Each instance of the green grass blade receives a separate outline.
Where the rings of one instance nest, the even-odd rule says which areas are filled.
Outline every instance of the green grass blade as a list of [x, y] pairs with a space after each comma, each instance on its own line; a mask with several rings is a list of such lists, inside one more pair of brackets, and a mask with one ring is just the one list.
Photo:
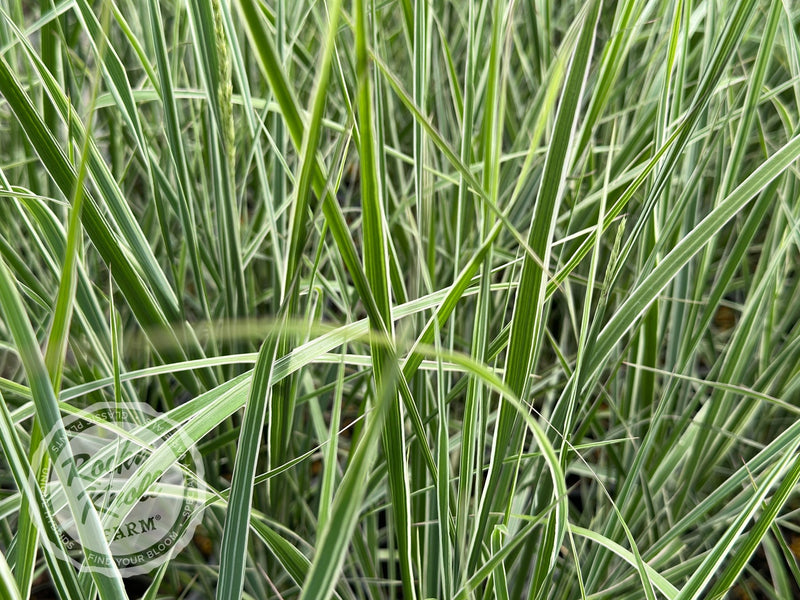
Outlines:
[[[52, 456], [54, 469], [62, 485], [69, 490], [67, 494], [71, 512], [75, 517], [80, 538], [84, 547], [100, 548], [95, 552], [87, 552], [86, 559], [101, 598], [106, 599], [126, 597], [122, 581], [108, 546], [104, 531], [94, 505], [87, 500], [86, 493], [80, 480], [72, 481], [72, 490], [67, 484], [76, 468], [69, 446], [56, 399], [43, 358], [16, 286], [4, 262], [0, 262], [0, 305], [7, 324], [13, 335], [21, 356], [31, 388], [37, 416], [43, 428], [63, 450], [56, 456]], [[77, 515], [85, 514], [85, 521]]]
[[[359, 150], [361, 165], [361, 203], [362, 207], [364, 260], [366, 276], [377, 305], [379, 320], [371, 320], [370, 327], [377, 331], [392, 323], [387, 250], [383, 205], [383, 193], [378, 175], [376, 149], [373, 128], [373, 101], [367, 49], [367, 8], [365, 0], [359, 0], [355, 6], [356, 70], [358, 82], [357, 99], [360, 141]], [[396, 533], [398, 557], [403, 585], [404, 596], [412, 600], [416, 599], [411, 542], [411, 523], [409, 479], [405, 457], [405, 443], [404, 426], [399, 403], [392, 395], [384, 401], [389, 403], [383, 431], [383, 445], [385, 454], [395, 458], [389, 464], [389, 484], [392, 501], [392, 515]], [[388, 382], [395, 378], [394, 373], [400, 366], [386, 364], [394, 358], [380, 344], [371, 344], [376, 390], [391, 389]]]
[[235, 598], [241, 596], [244, 583], [247, 560], [247, 545], [253, 490], [253, 481], [261, 444], [262, 434], [267, 408], [271, 394], [272, 378], [279, 335], [277, 331], [262, 344], [254, 372], [240, 432], [222, 541], [219, 583], [217, 589], [217, 598]]
[[[548, 266], [556, 217], [563, 194], [571, 142], [577, 120], [577, 105], [584, 89], [600, 7], [599, 1], [588, 6], [584, 15], [580, 41], [573, 58], [556, 118], [556, 126], [545, 163], [543, 178], [532, 217], [529, 243], [535, 255], [540, 257], [544, 266]], [[528, 387], [529, 375], [537, 357], [545, 306], [546, 274], [540, 264], [526, 255], [524, 261], [513, 320], [506, 363], [506, 384], [516, 395], [523, 397]], [[514, 472], [494, 455], [492, 460], [486, 487], [486, 499], [482, 504], [479, 520], [481, 531], [488, 522], [489, 512], [506, 505], [505, 490], [509, 489]], [[544, 575], [552, 569], [566, 526], [563, 502], [556, 507], [556, 519], [548, 528], [553, 527], [549, 548], [544, 548], [537, 564], [537, 574], [534, 587], [542, 586]], [[500, 408], [498, 424], [493, 444], [496, 449], [516, 448], [520, 442], [515, 413], [504, 403]], [[475, 552], [479, 547], [475, 546], [471, 563], [476, 561]]]

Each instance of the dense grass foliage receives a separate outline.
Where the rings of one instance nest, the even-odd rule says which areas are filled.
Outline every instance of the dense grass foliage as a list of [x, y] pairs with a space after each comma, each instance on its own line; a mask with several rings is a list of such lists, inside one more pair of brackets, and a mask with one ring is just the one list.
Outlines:
[[[495, 0], [198, 0], [0, 0], [0, 509], [0, 598], [122, 598], [481, 599], [800, 598], [798, 487], [800, 465], [800, 5], [787, 0]], [[56, 526], [31, 515], [50, 510], [39, 485], [52, 473], [63, 480], [72, 465], [39, 452], [43, 439], [64, 435], [64, 416], [96, 402], [147, 403], [180, 424], [183, 439], [203, 458], [204, 519], [187, 548], [150, 573], [133, 578], [89, 568], [111, 558], [101, 515], [93, 510], [78, 533], [100, 547], [79, 571], [59, 557]], [[157, 452], [149, 466], [177, 459]]]

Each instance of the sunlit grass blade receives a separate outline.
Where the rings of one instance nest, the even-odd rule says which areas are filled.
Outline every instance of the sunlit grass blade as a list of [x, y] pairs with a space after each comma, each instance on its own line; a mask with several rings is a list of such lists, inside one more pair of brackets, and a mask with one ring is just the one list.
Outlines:
[[5, 558], [1, 553], [0, 556], [0, 587], [3, 591], [5, 597], [9, 600], [21, 600], [22, 596], [20, 593], [13, 575]]

